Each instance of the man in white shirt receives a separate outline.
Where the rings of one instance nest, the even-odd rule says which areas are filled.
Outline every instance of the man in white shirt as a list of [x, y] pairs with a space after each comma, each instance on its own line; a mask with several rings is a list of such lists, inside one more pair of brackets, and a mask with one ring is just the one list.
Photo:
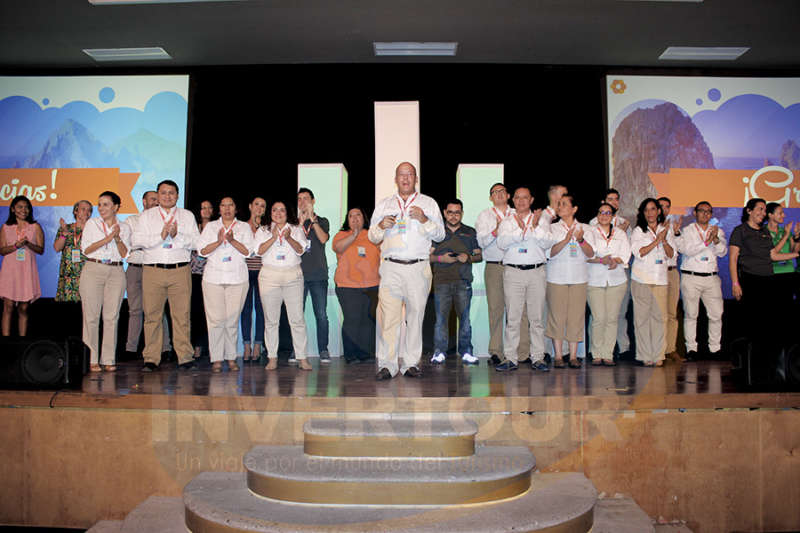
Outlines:
[[[143, 253], [141, 249], [131, 249], [127, 260], [128, 266], [126, 272], [126, 286], [129, 316], [126, 349], [129, 354], [135, 356], [138, 351], [139, 340], [142, 332], [143, 321], [142, 288], [142, 259]], [[158, 196], [156, 191], [146, 191], [142, 198], [143, 212], [158, 205]], [[166, 352], [171, 351], [169, 329], [164, 315], [163, 326], [163, 339], [162, 350]], [[135, 230], [141, 213], [137, 213], [126, 218], [123, 224], [127, 224], [132, 234]]]
[[683, 254], [681, 265], [681, 287], [684, 315], [684, 331], [687, 354], [687, 358], [691, 360], [697, 357], [696, 326], [701, 298], [708, 316], [708, 346], [710, 354], [718, 354], [721, 348], [722, 317], [723, 311], [723, 299], [718, 269], [717, 258], [727, 255], [727, 243], [723, 230], [717, 226], [709, 224], [713, 211], [710, 202], [701, 201], [694, 208], [696, 222], [688, 226], [681, 232], [681, 236], [676, 239], [679, 252]]
[[[509, 206], [508, 201], [510, 196], [504, 184], [496, 183], [490, 187], [490, 199], [492, 206], [482, 211], [478, 216], [475, 227], [477, 234], [478, 243], [482, 250], [482, 255], [486, 263], [484, 273], [485, 288], [488, 307], [489, 328], [490, 334], [488, 348], [491, 364], [500, 364], [504, 356], [503, 338], [505, 307], [502, 258], [505, 252], [497, 247], [498, 228], [502, 221], [515, 213], [514, 208]], [[529, 360], [530, 348], [528, 333], [520, 337], [518, 352], [518, 361]], [[522, 324], [527, 324], [527, 313], [523, 309]]]
[[526, 307], [529, 323], [530, 345], [530, 356], [532, 367], [538, 369], [544, 366], [544, 327], [546, 284], [545, 266], [547, 259], [545, 253], [554, 243], [549, 230], [549, 224], [540, 224], [541, 210], [534, 212], [530, 209], [533, 199], [528, 188], [520, 187], [515, 190], [513, 199], [516, 213], [502, 221], [498, 229], [497, 245], [504, 253], [503, 261], [504, 269], [504, 277], [503, 282], [507, 315], [507, 321], [504, 339], [504, 361], [494, 367], [498, 371], [509, 371], [518, 369], [517, 353], [521, 327], [522, 309]]
[[562, 196], [568, 192], [567, 186], [556, 184], [549, 186], [547, 194], [549, 205], [541, 212], [540, 223], [549, 225], [556, 217], [559, 202]]
[[[380, 284], [379, 288], [377, 357], [378, 371], [375, 378], [379, 380], [389, 379], [400, 372], [409, 377], [421, 376], [419, 365], [422, 353], [422, 324], [432, 278], [429, 256], [432, 241], [441, 241], [446, 236], [440, 209], [434, 199], [416, 192], [417, 177], [415, 167], [406, 161], [397, 167], [395, 177], [398, 193], [379, 202], [373, 213], [368, 234], [369, 240], [381, 248]], [[405, 322], [402, 316], [405, 309]]]
[[[683, 360], [677, 351], [677, 337], [678, 329], [677, 308], [680, 297], [680, 276], [678, 268], [678, 250], [676, 250], [672, 257], [667, 259], [668, 270], [667, 305], [667, 319], [665, 332], [666, 346], [666, 351], [665, 355], [669, 358], [677, 360]], [[683, 216], [670, 215], [671, 201], [668, 197], [660, 197], [658, 201], [670, 230], [677, 239], [681, 234], [680, 227]]]
[[173, 335], [173, 346], [177, 356], [179, 367], [186, 370], [193, 368], [194, 349], [190, 341], [190, 311], [191, 289], [190, 253], [199, 237], [199, 233], [195, 218], [191, 212], [176, 206], [179, 193], [177, 184], [170, 180], [163, 180], [157, 187], [159, 205], [146, 211], [140, 215], [132, 240], [133, 246], [143, 248], [143, 294], [145, 345], [143, 356], [145, 363], [143, 370], [148, 372], [156, 370], [160, 362], [162, 347], [162, 324], [165, 302], [169, 301]]

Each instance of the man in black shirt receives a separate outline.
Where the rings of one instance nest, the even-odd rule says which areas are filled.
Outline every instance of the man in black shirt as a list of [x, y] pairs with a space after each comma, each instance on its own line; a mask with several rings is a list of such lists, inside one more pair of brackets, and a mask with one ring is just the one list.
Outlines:
[[305, 252], [301, 257], [301, 266], [304, 278], [304, 306], [310, 292], [316, 323], [317, 345], [321, 363], [330, 363], [330, 356], [328, 350], [329, 324], [327, 314], [328, 270], [324, 244], [329, 240], [329, 222], [326, 218], [317, 216], [314, 211], [315, 198], [313, 192], [306, 188], [299, 188], [298, 193], [298, 215], [299, 223], [307, 237], [309, 243]]
[[437, 364], [443, 363], [448, 346], [448, 321], [451, 308], [454, 303], [459, 317], [458, 332], [458, 350], [465, 364], [477, 364], [479, 359], [472, 354], [473, 350], [471, 339], [470, 310], [472, 291], [472, 263], [482, 261], [481, 250], [477, 241], [477, 234], [474, 228], [461, 224], [463, 213], [463, 203], [457, 199], [448, 203], [444, 211], [446, 238], [431, 248], [431, 262], [433, 273], [433, 287], [436, 316], [436, 323], [434, 333], [434, 354], [430, 362]]

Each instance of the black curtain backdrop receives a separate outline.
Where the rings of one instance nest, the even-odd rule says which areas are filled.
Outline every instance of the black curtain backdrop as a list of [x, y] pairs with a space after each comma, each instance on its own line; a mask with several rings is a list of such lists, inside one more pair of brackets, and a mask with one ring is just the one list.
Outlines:
[[[195, 212], [202, 200], [209, 199], [216, 205], [223, 195], [233, 195], [240, 209], [240, 218], [248, 217], [247, 204], [255, 196], [292, 201], [296, 192], [297, 163], [343, 163], [349, 172], [349, 206], [361, 205], [370, 214], [374, 205], [374, 101], [420, 101], [422, 192], [435, 198], [441, 205], [456, 194], [456, 167], [461, 163], [504, 163], [508, 187], [530, 186], [539, 207], [545, 204], [548, 184], [565, 183], [581, 206], [579, 217], [588, 221], [606, 186], [606, 174], [603, 99], [604, 70], [597, 68], [564, 68], [521, 65], [291, 65], [207, 68], [192, 71], [187, 188], [187, 206]], [[478, 213], [466, 214], [465, 223], [472, 225]]]

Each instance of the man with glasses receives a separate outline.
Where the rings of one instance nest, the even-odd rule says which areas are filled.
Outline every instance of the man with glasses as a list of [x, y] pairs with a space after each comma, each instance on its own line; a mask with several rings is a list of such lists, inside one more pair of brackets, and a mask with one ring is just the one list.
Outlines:
[[[477, 241], [482, 251], [482, 257], [485, 262], [484, 277], [486, 296], [488, 307], [489, 329], [490, 334], [488, 348], [491, 364], [501, 364], [504, 355], [503, 338], [505, 308], [502, 260], [505, 252], [497, 247], [498, 229], [502, 221], [514, 214], [516, 210], [508, 204], [510, 196], [503, 183], [495, 183], [490, 188], [490, 199], [492, 206], [482, 211], [478, 216], [476, 223]], [[527, 326], [527, 311], [523, 309], [522, 321], [524, 332], [520, 337], [518, 351], [518, 362], [529, 361], [530, 349], [530, 339]]]
[[684, 315], [684, 331], [687, 354], [687, 358], [691, 360], [697, 357], [696, 327], [700, 301], [702, 301], [708, 315], [708, 350], [713, 355], [718, 355], [721, 349], [722, 316], [723, 312], [723, 299], [718, 269], [717, 258], [726, 256], [727, 244], [723, 230], [716, 225], [709, 225], [714, 210], [709, 202], [701, 201], [694, 208], [696, 222], [684, 228], [676, 241], [678, 250], [683, 256], [680, 269], [681, 274], [680, 289], [682, 294]]
[[464, 364], [478, 364], [478, 358], [473, 355], [473, 348], [471, 339], [470, 309], [472, 294], [472, 264], [482, 260], [482, 253], [477, 241], [475, 229], [460, 223], [463, 216], [463, 203], [458, 198], [448, 202], [444, 211], [445, 225], [445, 238], [432, 247], [430, 259], [433, 272], [433, 287], [436, 318], [434, 333], [434, 354], [430, 361], [434, 364], [444, 363], [448, 347], [449, 317], [451, 309], [454, 303], [458, 317], [458, 335], [457, 352], [460, 353]]

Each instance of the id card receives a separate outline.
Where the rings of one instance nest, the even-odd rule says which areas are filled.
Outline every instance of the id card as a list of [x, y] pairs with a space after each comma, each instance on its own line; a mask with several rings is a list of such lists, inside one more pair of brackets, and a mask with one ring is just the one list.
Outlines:
[[518, 253], [523, 254], [527, 254], [528, 250], [527, 248], [519, 248], [518, 251]]
[[570, 243], [569, 241], [569, 256], [572, 257], [577, 257], [578, 255], [578, 247], [577, 242], [575, 242], [571, 241]]
[[79, 263], [82, 261], [81, 257], [81, 253], [80, 249], [74, 248], [72, 249], [71, 250], [71, 262], [75, 263]]
[[357, 252], [359, 257], [366, 257], [366, 251], [365, 247], [361, 246], [358, 246], [357, 248]]
[[405, 219], [400, 219], [396, 221], [396, 224], [398, 233], [403, 234], [405, 234], [407, 230], [407, 223]]
[[285, 261], [286, 258], [286, 254], [284, 253], [278, 253], [276, 256], [276, 260], [281, 261]]
[[172, 249], [172, 247], [173, 247], [171, 242], [166, 242], [162, 244], [162, 248], [165, 249]]
[[231, 256], [226, 256], [222, 257], [222, 263], [230, 262], [231, 260]]
[[703, 257], [700, 257], [700, 261], [705, 262], [709, 261], [709, 257], [705, 256], [701, 256]]
[[18, 248], [16, 251], [16, 260], [19, 261], [24, 261], [25, 259], [25, 249], [23, 248]]
[[304, 249], [305, 251], [309, 251], [311, 249], [312, 241], [309, 239], [307, 239], [307, 242]]
[[655, 262], [656, 265], [660, 265], [664, 263], [663, 259], [656, 259]]
[[107, 265], [111, 263], [111, 260], [109, 259], [101, 259], [100, 262]]

